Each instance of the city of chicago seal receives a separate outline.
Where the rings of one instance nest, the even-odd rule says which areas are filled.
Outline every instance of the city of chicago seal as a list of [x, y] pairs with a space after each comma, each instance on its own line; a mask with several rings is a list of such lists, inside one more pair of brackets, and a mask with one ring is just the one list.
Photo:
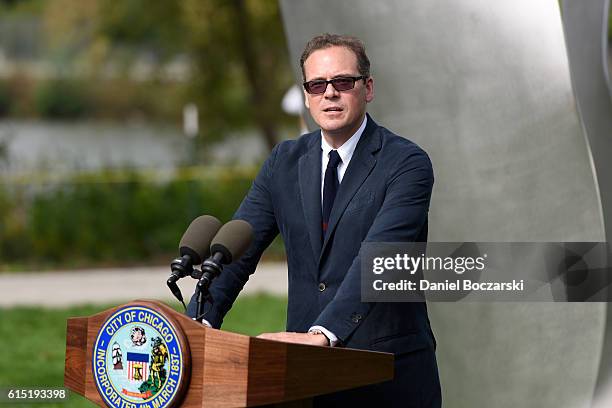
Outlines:
[[95, 342], [92, 357], [92, 366], [94, 378], [100, 394], [108, 406], [119, 408], [165, 408], [171, 406], [176, 399], [181, 382], [185, 376], [185, 365], [182, 348], [175, 328], [162, 314], [146, 306], [128, 306], [117, 311], [108, 318], [101, 327]]

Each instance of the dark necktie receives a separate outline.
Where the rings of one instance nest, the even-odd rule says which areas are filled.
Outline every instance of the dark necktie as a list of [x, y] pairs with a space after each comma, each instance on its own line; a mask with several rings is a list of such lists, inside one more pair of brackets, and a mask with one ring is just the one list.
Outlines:
[[331, 150], [329, 153], [329, 161], [326, 169], [324, 178], [323, 201], [323, 217], [322, 221], [323, 237], [325, 237], [331, 212], [339, 184], [337, 174], [337, 167], [341, 160], [337, 150]]

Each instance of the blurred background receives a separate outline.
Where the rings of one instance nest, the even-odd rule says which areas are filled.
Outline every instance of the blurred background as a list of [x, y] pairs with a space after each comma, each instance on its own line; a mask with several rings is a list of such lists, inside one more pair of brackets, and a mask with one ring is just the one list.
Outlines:
[[0, 271], [65, 267], [166, 262], [189, 221], [205, 212], [227, 221], [247, 190], [258, 166], [277, 141], [299, 135], [298, 118], [288, 115], [281, 107], [282, 99], [293, 83], [277, 1], [131, 1], [15, 0], [0, 2], [0, 215]]
[[[153, 1], [63, 0], [1, 0], [0, 5], [0, 299], [0, 386], [62, 386], [66, 317], [88, 315], [137, 297], [171, 299], [164, 282], [181, 236], [191, 221], [200, 214], [210, 214], [228, 222], [245, 194], [262, 162], [276, 142], [299, 135], [300, 92], [283, 99], [294, 83], [278, 3], [271, 0], [226, 1], [222, 0]], [[264, 258], [275, 267], [270, 278], [281, 283], [274, 294], [255, 294], [241, 297], [226, 324], [226, 329], [251, 334], [284, 329], [285, 317], [283, 242], [277, 239]], [[90, 406], [82, 397], [72, 396], [68, 405]], [[133, 288], [135, 294], [113, 291], [113, 285]], [[142, 282], [147, 280], [152, 290], [143, 289]], [[107, 299], [88, 295], [106, 293]], [[183, 295], [191, 295], [188, 282]], [[98, 286], [108, 280], [108, 290]]]
[[[169, 273], [169, 262], [177, 253], [177, 243], [191, 220], [202, 214], [212, 214], [224, 222], [230, 219], [270, 149], [281, 140], [297, 137], [303, 130], [301, 98], [277, 0], [122, 0], [0, 0], [0, 299], [0, 386], [62, 386], [66, 317], [88, 315], [136, 297], [166, 297], [163, 277]], [[266, 253], [260, 275], [266, 281], [239, 299], [223, 329], [251, 334], [284, 329], [286, 281], [283, 246], [279, 238]], [[95, 286], [106, 277], [110, 285], [134, 286], [137, 296]], [[67, 406], [90, 406], [84, 399], [72, 395]], [[146, 280], [160, 291], [138, 290], [136, 283]], [[612, 40], [612, 13], [607, 35]], [[75, 293], [74, 298], [61, 295], [67, 290]], [[107, 298], [95, 297], [106, 292]]]

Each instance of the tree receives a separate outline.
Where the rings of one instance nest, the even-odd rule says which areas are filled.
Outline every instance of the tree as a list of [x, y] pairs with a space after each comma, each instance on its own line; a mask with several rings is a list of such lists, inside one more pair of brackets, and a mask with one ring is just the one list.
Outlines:
[[203, 122], [213, 130], [220, 132], [230, 127], [243, 126], [252, 120], [262, 133], [270, 150], [278, 141], [277, 126], [284, 115], [280, 108], [282, 96], [291, 85], [293, 80], [288, 62], [288, 55], [278, 5], [275, 0], [186, 0], [183, 4], [188, 36], [188, 46], [194, 59], [195, 75], [193, 93], [198, 99], [204, 115]]
[[[57, 0], [49, 3], [46, 12], [48, 24], [52, 29], [52, 38], [66, 49], [77, 50], [90, 57], [90, 66], [103, 66], [104, 59], [126, 60], [125, 55], [137, 56], [146, 53], [154, 63], [160, 64], [178, 55], [186, 55], [191, 64], [191, 74], [184, 101], [195, 101], [199, 108], [203, 136], [209, 140], [218, 138], [231, 130], [254, 126], [258, 128], [270, 149], [276, 144], [278, 124], [289, 119], [280, 108], [282, 96], [293, 82], [278, 4], [275, 0], [158, 0], [153, 2], [146, 0]], [[82, 39], [75, 47], [76, 34], [86, 26], [89, 47], [83, 47]], [[72, 2], [79, 7], [71, 7]]]

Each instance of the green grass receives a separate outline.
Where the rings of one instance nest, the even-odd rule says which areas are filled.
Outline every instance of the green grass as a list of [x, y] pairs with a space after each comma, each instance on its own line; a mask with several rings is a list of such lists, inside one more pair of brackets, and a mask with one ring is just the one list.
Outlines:
[[[27, 308], [23, 307], [7, 309], [0, 309], [0, 389], [11, 386], [50, 387], [62, 387], [63, 383], [66, 319], [75, 316], [86, 316], [100, 312], [117, 305], [98, 305], [59, 309]], [[252, 335], [270, 331], [283, 331], [285, 327], [286, 307], [286, 299], [265, 295], [240, 297], [225, 319], [223, 330]], [[19, 404], [15, 407], [90, 407], [94, 405], [77, 394], [72, 393], [67, 403], [55, 404]], [[175, 309], [182, 310], [182, 305], [172, 304]], [[9, 404], [0, 404], [0, 408], [9, 407]]]

